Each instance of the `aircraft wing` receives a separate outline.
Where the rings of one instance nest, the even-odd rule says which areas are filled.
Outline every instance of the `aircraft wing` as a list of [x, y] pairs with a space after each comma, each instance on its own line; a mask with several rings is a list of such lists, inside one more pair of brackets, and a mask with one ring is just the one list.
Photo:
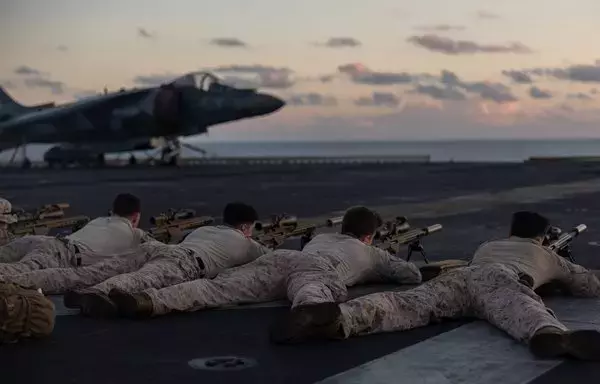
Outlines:
[[98, 105], [109, 101], [113, 95], [102, 95], [97, 97], [93, 97], [72, 103], [45, 109], [28, 112], [15, 117], [0, 125], [0, 129], [8, 127], [13, 128], [36, 125], [45, 125], [58, 123], [58, 121], [76, 115], [80, 115], [87, 110]]

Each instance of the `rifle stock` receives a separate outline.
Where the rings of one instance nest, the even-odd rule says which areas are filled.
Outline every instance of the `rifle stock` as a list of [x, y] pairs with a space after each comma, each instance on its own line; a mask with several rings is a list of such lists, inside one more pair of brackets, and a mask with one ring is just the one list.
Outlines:
[[148, 232], [153, 238], [164, 243], [178, 243], [192, 230], [214, 223], [214, 218], [209, 216], [201, 216], [199, 217], [195, 217], [172, 221], [168, 221], [162, 225], [152, 228]]
[[15, 213], [17, 217], [17, 223], [25, 223], [42, 220], [63, 218], [65, 214], [64, 210], [69, 208], [71, 206], [67, 203], [58, 203], [54, 204], [47, 204], [40, 207], [40, 208], [28, 210], [22, 209], [18, 209]]
[[157, 215], [149, 218], [150, 224], [159, 227], [164, 226], [174, 222], [195, 218], [196, 216], [196, 211], [192, 209], [170, 209], [166, 212], [164, 212]]
[[9, 231], [17, 236], [32, 235], [47, 235], [51, 229], [64, 228], [71, 228], [72, 232], [78, 230], [90, 221], [90, 218], [86, 216], [76, 216], [72, 217], [66, 217], [55, 219], [49, 219], [33, 221], [28, 221], [25, 223], [20, 223], [18, 222], [9, 226]]
[[377, 246], [395, 255], [399, 254], [400, 246], [403, 245], [409, 245], [408, 255], [406, 260], [409, 261], [413, 251], [417, 251], [421, 253], [426, 263], [430, 263], [426, 257], [425, 252], [420, 240], [424, 237], [444, 229], [441, 224], [435, 224], [424, 228], [414, 229], [399, 233], [387, 240], [382, 242]]
[[312, 239], [317, 229], [336, 226], [341, 222], [341, 218], [331, 218], [322, 223], [309, 223], [300, 225], [295, 216], [281, 215], [283, 216], [274, 216], [272, 223], [256, 223], [255, 229], [263, 232], [252, 237], [257, 241], [270, 248], [274, 248], [282, 244], [286, 239], [301, 236], [301, 248]]

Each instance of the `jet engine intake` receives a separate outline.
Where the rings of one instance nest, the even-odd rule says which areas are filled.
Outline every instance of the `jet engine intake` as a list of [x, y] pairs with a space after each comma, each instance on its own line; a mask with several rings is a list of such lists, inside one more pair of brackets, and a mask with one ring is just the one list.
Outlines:
[[182, 122], [181, 110], [182, 102], [182, 92], [172, 84], [167, 84], [160, 87], [154, 101], [153, 114], [159, 129], [160, 136], [164, 136], [168, 137], [173, 136], [177, 136]]

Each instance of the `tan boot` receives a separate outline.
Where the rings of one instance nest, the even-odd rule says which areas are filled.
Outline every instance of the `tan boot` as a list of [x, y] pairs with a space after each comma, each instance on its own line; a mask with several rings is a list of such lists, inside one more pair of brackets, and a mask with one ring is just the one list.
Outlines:
[[566, 331], [553, 327], [545, 327], [536, 332], [531, 338], [529, 342], [529, 346], [532, 353], [536, 356], [542, 358], [555, 358], [567, 356], [582, 360], [591, 360], [595, 361], [600, 360], [600, 332], [595, 330], [584, 330]]
[[270, 330], [270, 338], [272, 342], [284, 344], [289, 343], [295, 343], [310, 339], [320, 338], [331, 339], [336, 339], [341, 338], [340, 332], [341, 324], [341, 312], [337, 303], [318, 303], [320, 304], [305, 305], [294, 308], [280, 321], [274, 324]]
[[117, 317], [118, 313], [116, 304], [106, 295], [101, 292], [86, 292], [80, 297], [81, 313], [85, 316], [91, 317], [108, 318]]
[[116, 303], [119, 312], [123, 317], [132, 318], [144, 318], [152, 316], [153, 310], [153, 306], [151, 298], [146, 294], [142, 292], [138, 293], [130, 293], [116, 289], [112, 289], [109, 293], [110, 298]]
[[63, 297], [63, 303], [66, 308], [75, 309], [79, 309], [81, 306], [81, 300], [85, 293], [94, 292], [89, 290], [82, 289], [80, 290], [71, 290], [65, 293]]

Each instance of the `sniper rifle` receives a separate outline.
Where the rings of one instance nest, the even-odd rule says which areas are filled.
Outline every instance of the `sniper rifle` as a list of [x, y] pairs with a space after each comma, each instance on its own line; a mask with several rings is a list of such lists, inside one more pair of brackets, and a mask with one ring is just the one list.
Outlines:
[[50, 219], [46, 219], [34, 221], [28, 221], [24, 223], [19, 222], [9, 225], [9, 231], [16, 236], [35, 235], [48, 235], [51, 229], [70, 229], [71, 233], [80, 229], [90, 221], [90, 218], [86, 216], [76, 216], [72, 217], [65, 217]]
[[39, 208], [30, 210], [20, 209], [13, 211], [17, 218], [17, 224], [22, 225], [26, 225], [32, 222], [51, 219], [56, 219], [64, 217], [65, 213], [64, 210], [69, 208], [71, 206], [67, 203], [59, 203], [55, 204], [48, 204], [44, 205]]
[[572, 253], [571, 246], [571, 242], [588, 228], [585, 224], [579, 224], [570, 231], [566, 233], [562, 232], [561, 228], [552, 225], [547, 232], [544, 239], [543, 244], [556, 253], [574, 263], [575, 262]]
[[412, 229], [401, 232], [382, 241], [377, 244], [378, 247], [386, 250], [395, 255], [399, 255], [400, 245], [408, 245], [408, 253], [406, 261], [410, 261], [413, 252], [419, 252], [427, 264], [429, 263], [423, 246], [421, 242], [422, 238], [443, 229], [442, 224], [435, 224], [424, 228]]
[[299, 236], [301, 237], [300, 249], [303, 249], [306, 244], [312, 239], [317, 229], [327, 227], [333, 227], [343, 222], [341, 217], [330, 218], [323, 223], [306, 223], [300, 225], [296, 216], [283, 214], [281, 215], [273, 215], [270, 222], [265, 223], [260, 221], [256, 223], [254, 229], [263, 232], [254, 236], [255, 240], [264, 245], [271, 248], [275, 248], [282, 244], [286, 239]]
[[192, 231], [200, 227], [210, 225], [214, 223], [214, 218], [209, 216], [202, 216], [196, 217], [196, 212], [192, 209], [182, 209], [178, 210], [170, 209], [168, 211], [150, 218], [150, 223], [156, 226], [147, 231], [153, 238], [164, 243], [171, 244], [175, 244], [180, 242]]

